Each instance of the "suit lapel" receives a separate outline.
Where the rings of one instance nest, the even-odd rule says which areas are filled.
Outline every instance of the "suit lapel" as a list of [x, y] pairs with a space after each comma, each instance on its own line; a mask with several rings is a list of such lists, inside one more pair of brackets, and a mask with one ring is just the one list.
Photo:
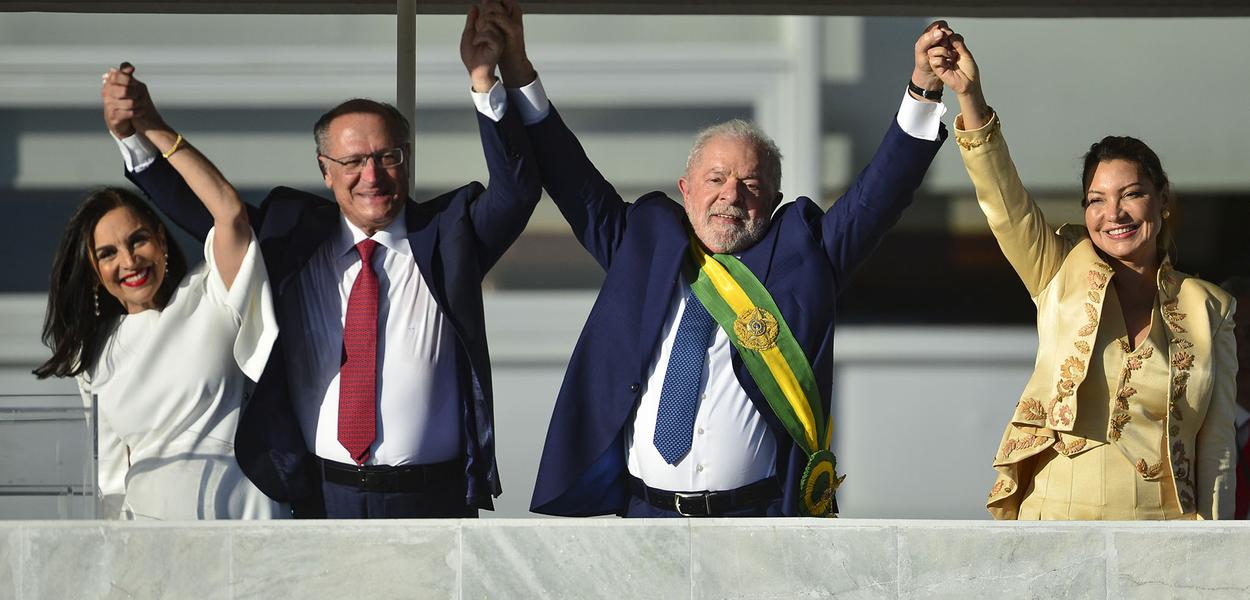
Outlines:
[[676, 235], [657, 235], [653, 268], [649, 270], [649, 276], [642, 294], [643, 302], [639, 331], [639, 348], [643, 351], [640, 355], [649, 357], [656, 347], [662, 327], [665, 321], [674, 289], [679, 283], [681, 270], [686, 261], [689, 244], [684, 227], [679, 227]]
[[[433, 225], [433, 213], [420, 204], [408, 199], [406, 206], [406, 221], [407, 237], [416, 262], [427, 286], [441, 297], [443, 291], [436, 286], [432, 285], [434, 247], [437, 240], [437, 233]], [[441, 304], [446, 298], [438, 297]]]
[[291, 230], [300, 234], [270, 239], [278, 246], [264, 249], [266, 262], [279, 266], [271, 271], [278, 295], [282, 295], [285, 289], [322, 244], [333, 235], [339, 220], [339, 206], [333, 202], [321, 201], [313, 205], [311, 209], [302, 212], [298, 219], [298, 224]]

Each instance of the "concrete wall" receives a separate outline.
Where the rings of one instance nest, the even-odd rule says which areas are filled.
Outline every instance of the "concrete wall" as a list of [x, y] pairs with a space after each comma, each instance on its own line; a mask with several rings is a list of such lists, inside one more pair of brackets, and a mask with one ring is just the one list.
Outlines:
[[969, 522], [787, 519], [442, 521], [135, 524], [0, 523], [0, 600], [59, 598], [196, 598], [200, 600], [259, 598], [343, 599], [586, 598], [902, 598], [1241, 599], [1250, 595], [1250, 525], [1243, 523], [973, 523]]

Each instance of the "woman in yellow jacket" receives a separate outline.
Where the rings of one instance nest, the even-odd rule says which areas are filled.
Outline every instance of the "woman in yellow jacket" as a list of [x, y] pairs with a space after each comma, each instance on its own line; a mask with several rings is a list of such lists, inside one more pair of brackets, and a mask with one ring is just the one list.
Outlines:
[[1234, 300], [1216, 286], [1173, 269], [1168, 256], [1171, 245], [1167, 222], [1174, 199], [1157, 155], [1138, 139], [1110, 136], [1092, 145], [1083, 165], [1084, 226], [1068, 225], [1053, 230], [1021, 184], [1004, 140], [1002, 122], [985, 101], [975, 61], [960, 36], [945, 31], [946, 43], [929, 51], [930, 62], [947, 87], [957, 92], [962, 113], [956, 121], [956, 140], [992, 232], [1037, 306], [1039, 345], [1035, 368], [1015, 409], [993, 462], [999, 474], [989, 493], [988, 510], [998, 519], [1154, 519], [1231, 518], [1233, 509], [1234, 403], [1237, 362], [1233, 328]]

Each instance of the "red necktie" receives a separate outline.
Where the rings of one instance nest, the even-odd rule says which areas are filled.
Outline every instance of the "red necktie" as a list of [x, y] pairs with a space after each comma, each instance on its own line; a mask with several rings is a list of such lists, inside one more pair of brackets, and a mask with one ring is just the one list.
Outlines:
[[370, 448], [376, 436], [376, 368], [377, 342], [378, 280], [369, 259], [378, 243], [371, 239], [364, 239], [355, 246], [361, 257], [361, 269], [353, 285], [349, 298], [343, 334], [344, 361], [340, 373], [340, 395], [338, 411], [338, 440], [348, 451], [357, 464], [363, 465], [369, 456]]

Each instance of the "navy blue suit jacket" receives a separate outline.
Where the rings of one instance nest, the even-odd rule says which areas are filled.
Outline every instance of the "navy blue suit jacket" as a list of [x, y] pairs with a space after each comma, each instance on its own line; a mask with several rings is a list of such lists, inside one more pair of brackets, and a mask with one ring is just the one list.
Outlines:
[[[541, 194], [533, 152], [515, 110], [507, 112], [499, 124], [478, 114], [479, 127], [490, 176], [489, 190], [476, 181], [423, 203], [406, 202], [408, 239], [421, 274], [456, 333], [457, 344], [444, 372], [436, 373], [434, 394], [454, 394], [463, 401], [463, 440], [467, 483], [465, 506], [492, 509], [492, 497], [501, 494], [495, 454], [492, 383], [481, 292], [482, 278], [523, 230]], [[265, 369], [250, 398], [244, 404], [235, 438], [237, 460], [249, 479], [274, 500], [317, 506], [322, 492], [288, 392], [284, 339], [280, 333]], [[278, 311], [284, 310], [283, 295], [295, 291], [295, 277], [318, 247], [341, 227], [338, 203], [291, 188], [279, 187], [271, 191], [259, 208], [249, 206], [249, 215], [265, 260]], [[170, 219], [202, 241], [206, 237], [213, 220], [173, 168], [160, 157], [149, 168], [129, 176]], [[326, 352], [341, 352], [341, 348], [325, 348]]]
[[[606, 278], [572, 356], [552, 416], [531, 505], [533, 512], [571, 516], [621, 513], [626, 506], [624, 428], [641, 395], [650, 363], [658, 351], [663, 323], [688, 255], [687, 219], [681, 205], [658, 191], [627, 204], [601, 175], [553, 108], [548, 119], [526, 128], [536, 152], [543, 183], [583, 245], [606, 271]], [[812, 366], [825, 414], [829, 414], [833, 374], [832, 348], [836, 298], [852, 274], [907, 207], [947, 132], [936, 142], [911, 138], [893, 121], [873, 159], [827, 213], [804, 196], [779, 208], [765, 237], [739, 256], [769, 291]], [[789, 438], [734, 349], [731, 355], [736, 376], [778, 440], [776, 472], [783, 488], [782, 514], [798, 514], [798, 483], [806, 464], [806, 454]]]

